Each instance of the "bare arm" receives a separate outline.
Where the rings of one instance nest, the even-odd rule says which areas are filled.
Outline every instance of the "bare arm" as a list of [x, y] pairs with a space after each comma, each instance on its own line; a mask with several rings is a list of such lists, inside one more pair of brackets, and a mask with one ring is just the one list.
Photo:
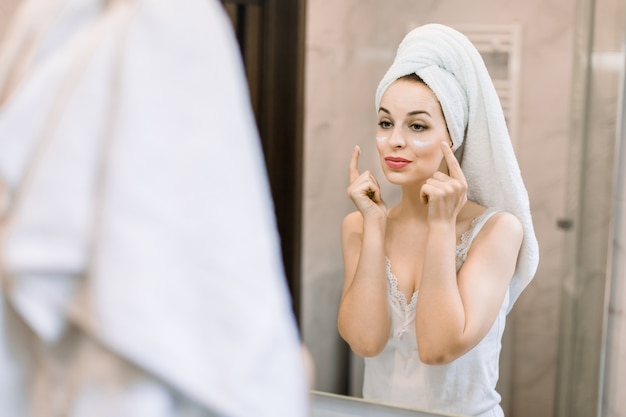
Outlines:
[[429, 233], [416, 310], [416, 332], [420, 357], [426, 363], [434, 364], [447, 363], [459, 357], [475, 346], [488, 332], [498, 313], [515, 267], [523, 236], [521, 225], [518, 219], [509, 213], [499, 213], [489, 220], [474, 241], [463, 266], [457, 276], [455, 262], [456, 234], [455, 230], [456, 216], [465, 202], [466, 185], [464, 176], [450, 149], [443, 145], [445, 157], [450, 171], [450, 176], [439, 173], [422, 188], [422, 195], [429, 205]]
[[350, 166], [351, 184], [347, 192], [359, 210], [346, 216], [342, 224], [342, 247], [344, 263], [344, 285], [338, 313], [338, 328], [340, 334], [356, 354], [363, 356], [375, 356], [383, 349], [387, 342], [390, 326], [390, 321], [387, 297], [387, 285], [385, 274], [384, 242], [386, 219], [386, 208], [380, 196], [380, 190], [375, 180], [368, 171], [358, 175], [357, 165], [359, 150], [356, 148]]
[[448, 249], [455, 244], [454, 232], [450, 233], [447, 227], [434, 227], [429, 234], [428, 244], [416, 312], [416, 332], [419, 343], [418, 348], [422, 362], [434, 364], [447, 363], [461, 356], [481, 341], [485, 336], [495, 321], [515, 267], [523, 233], [519, 220], [509, 213], [499, 213], [490, 219], [475, 239], [465, 262], [457, 276], [455, 269], [454, 250]]

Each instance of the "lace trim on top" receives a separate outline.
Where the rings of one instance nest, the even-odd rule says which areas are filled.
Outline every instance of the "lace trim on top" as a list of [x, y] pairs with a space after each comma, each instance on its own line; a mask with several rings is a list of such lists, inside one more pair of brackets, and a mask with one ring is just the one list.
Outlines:
[[456, 253], [457, 265], [459, 261], [465, 261], [468, 253], [470, 244], [473, 239], [472, 233], [479, 219], [481, 219], [487, 212], [486, 210], [485, 212], [471, 221], [470, 226], [461, 236], [461, 242], [456, 245]]
[[399, 307], [403, 310], [408, 310], [410, 311], [415, 310], [418, 292], [419, 291], [415, 291], [412, 296], [410, 302], [407, 302], [406, 296], [399, 289], [397, 277], [393, 273], [391, 270], [391, 263], [389, 258], [385, 256], [386, 268], [386, 275], [389, 285], [389, 293], [391, 296], [393, 303]]
[[[393, 273], [391, 269], [391, 263], [389, 258], [385, 255], [386, 269], [386, 275], [389, 285], [389, 293], [394, 304], [401, 308], [405, 312], [415, 311], [418, 293], [417, 289], [413, 294], [410, 301], [407, 301], [406, 296], [400, 291], [397, 278]], [[456, 245], [456, 257], [457, 271], [460, 266], [466, 260], [470, 245], [473, 239], [473, 232], [480, 220], [497, 212], [499, 210], [487, 208], [481, 215], [476, 217], [471, 221], [470, 226], [461, 236], [461, 242]]]

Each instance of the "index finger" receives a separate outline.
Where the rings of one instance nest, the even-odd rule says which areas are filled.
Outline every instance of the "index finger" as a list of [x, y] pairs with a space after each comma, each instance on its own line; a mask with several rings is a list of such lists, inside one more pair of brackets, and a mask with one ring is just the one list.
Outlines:
[[349, 171], [350, 183], [352, 183], [359, 177], [358, 166], [358, 159], [360, 155], [360, 148], [357, 144], [354, 149], [350, 163], [349, 167]]
[[456, 179], [465, 179], [465, 178], [458, 161], [455, 156], [450, 146], [446, 142], [442, 142], [442, 146], [444, 155], [448, 168], [449, 172], [449, 176]]

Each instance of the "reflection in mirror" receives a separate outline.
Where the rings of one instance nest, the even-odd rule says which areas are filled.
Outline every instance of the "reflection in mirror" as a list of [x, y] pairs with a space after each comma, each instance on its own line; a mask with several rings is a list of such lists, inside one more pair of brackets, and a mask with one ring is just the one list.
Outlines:
[[[506, 416], [552, 415], [559, 400], [576, 397], [573, 382], [561, 377], [560, 365], [580, 370], [575, 377], [583, 381], [601, 368], [584, 355], [585, 350], [567, 349], [583, 331], [570, 332], [570, 324], [587, 316], [595, 319], [585, 323], [585, 329], [602, 327], [603, 302], [579, 303], [574, 317], [569, 303], [561, 311], [561, 303], [573, 293], [575, 282], [603, 282], [607, 267], [593, 268], [594, 281], [582, 274], [571, 280], [572, 247], [577, 245], [583, 219], [571, 215], [580, 199], [574, 197], [583, 191], [579, 180], [587, 170], [570, 152], [580, 151], [589, 136], [604, 143], [590, 155], [596, 185], [585, 185], [586, 202], [604, 201], [612, 170], [610, 160], [614, 131], [615, 104], [604, 97], [614, 97], [618, 86], [612, 81], [600, 86], [590, 104], [580, 98], [585, 78], [578, 75], [585, 66], [585, 46], [579, 41], [589, 21], [583, 11], [613, 24], [595, 24], [598, 42], [602, 41], [604, 50], [620, 52], [623, 47], [611, 41], [623, 32], [624, 18], [606, 20], [608, 16], [623, 16], [624, 2], [562, 0], [548, 3], [536, 1], [502, 5], [484, 0], [467, 4], [446, 0], [426, 4], [400, 0], [392, 2], [318, 0], [307, 5], [305, 120], [305, 169], [301, 322], [304, 339], [316, 362], [317, 390], [362, 396], [362, 358], [352, 354], [337, 332], [337, 315], [343, 280], [343, 269], [339, 233], [342, 218], [355, 208], [345, 194], [348, 183], [347, 167], [354, 144], [361, 146], [360, 169], [371, 171], [380, 181], [384, 200], [391, 207], [400, 200], [399, 192], [386, 182], [377, 157], [374, 100], [375, 88], [393, 59], [396, 46], [408, 30], [425, 23], [440, 22], [461, 29], [511, 29], [513, 45], [472, 38], [473, 43], [510, 51], [506, 61], [502, 55], [484, 56], [489, 67], [507, 62], [507, 71], [493, 72], [493, 79], [508, 79], [508, 87], [495, 83], [506, 114], [519, 164], [528, 190], [541, 253], [541, 264], [534, 281], [523, 293], [508, 316], [501, 357], [498, 388]], [[592, 131], [578, 142], [576, 122], [586, 108], [595, 106], [605, 115], [604, 128]], [[609, 227], [586, 233], [585, 247], [606, 264]], [[604, 206], [598, 206], [596, 225], [606, 223], [599, 218], [611, 216]], [[573, 224], [567, 231], [558, 225]], [[604, 289], [601, 284], [590, 290]]]
[[341, 235], [345, 277], [338, 317], [339, 332], [355, 354], [365, 357], [363, 398], [409, 407], [469, 415], [503, 415], [496, 387], [501, 341], [507, 314], [537, 270], [538, 248], [530, 215], [528, 197], [513, 150], [503, 112], [492, 81], [478, 50], [462, 33], [442, 24], [427, 24], [410, 31], [401, 42], [393, 62], [376, 90], [377, 121], [376, 146], [387, 181], [401, 188], [402, 196], [396, 206], [385, 205], [377, 179], [368, 171], [358, 172], [359, 147], [355, 148], [350, 165], [348, 194], [357, 209], [344, 218]]

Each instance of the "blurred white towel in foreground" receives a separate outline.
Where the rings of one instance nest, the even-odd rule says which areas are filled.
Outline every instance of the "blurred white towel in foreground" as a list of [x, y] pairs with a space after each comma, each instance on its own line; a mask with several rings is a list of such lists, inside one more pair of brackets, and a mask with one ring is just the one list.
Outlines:
[[284, 279], [269, 189], [236, 44], [229, 23], [217, 1], [121, 0], [28, 0], [17, 13], [0, 52], [0, 178], [11, 204], [3, 214], [0, 254], [3, 288], [0, 300], [0, 414], [4, 416], [209, 416], [306, 416], [307, 392], [298, 336]]

